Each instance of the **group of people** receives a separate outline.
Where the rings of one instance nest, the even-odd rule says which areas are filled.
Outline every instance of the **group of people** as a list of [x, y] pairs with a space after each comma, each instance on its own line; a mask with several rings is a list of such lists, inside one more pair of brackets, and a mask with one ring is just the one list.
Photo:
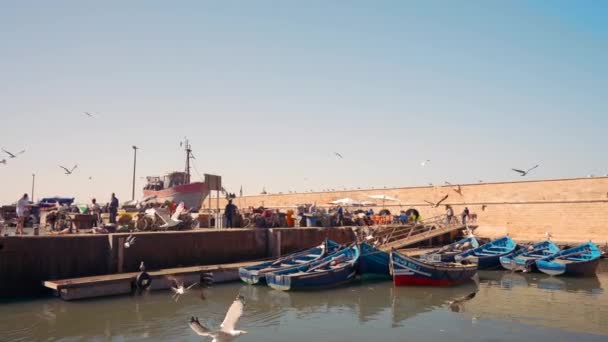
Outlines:
[[[450, 224], [453, 223], [457, 223], [457, 220], [455, 215], [454, 210], [451, 205], [447, 205], [445, 206], [446, 210], [446, 223]], [[463, 225], [467, 225], [469, 223], [470, 219], [474, 214], [471, 214], [468, 208], [466, 206], [461, 214], [461, 222]]]

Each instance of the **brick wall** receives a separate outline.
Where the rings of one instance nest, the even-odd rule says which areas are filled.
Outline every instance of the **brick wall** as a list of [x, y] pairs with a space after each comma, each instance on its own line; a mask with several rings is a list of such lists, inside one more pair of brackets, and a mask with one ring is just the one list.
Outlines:
[[[446, 194], [450, 195], [444, 204], [451, 204], [458, 215], [466, 206], [478, 215], [478, 234], [483, 237], [494, 237], [509, 233], [514, 239], [529, 240], [543, 239], [545, 232], [551, 232], [555, 241], [574, 242], [592, 240], [602, 244], [608, 242], [608, 177], [590, 178], [472, 184], [461, 185], [461, 195], [454, 191], [455, 186], [420, 187], [328, 192], [247, 196], [234, 200], [239, 207], [260, 206], [284, 208], [304, 203], [316, 203], [320, 206], [341, 198], [348, 197], [358, 200], [370, 200], [368, 196], [376, 194], [384, 194], [400, 199], [401, 205], [387, 201], [386, 206], [394, 212], [412, 207], [416, 207], [424, 218], [443, 214], [445, 210], [443, 206], [432, 208], [425, 200], [435, 202]], [[376, 201], [376, 210], [382, 205], [381, 201]], [[224, 207], [225, 201], [221, 200], [219, 206]], [[217, 207], [214, 199], [211, 207]]]

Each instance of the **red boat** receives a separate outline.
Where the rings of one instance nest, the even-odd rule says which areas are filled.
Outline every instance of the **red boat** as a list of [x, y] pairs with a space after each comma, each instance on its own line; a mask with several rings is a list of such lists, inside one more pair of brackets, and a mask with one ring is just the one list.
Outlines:
[[183, 202], [187, 209], [200, 210], [203, 200], [210, 193], [210, 186], [205, 182], [191, 182], [190, 167], [190, 159], [193, 158], [191, 147], [187, 139], [185, 143], [186, 159], [186, 168], [185, 172], [176, 171], [170, 173], [163, 177], [153, 176], [147, 178], [147, 183], [143, 191], [144, 196], [149, 202], [164, 203], [167, 201], [178, 203]]
[[435, 260], [424, 261], [404, 255], [392, 250], [390, 260], [391, 272], [393, 276], [393, 281], [396, 286], [406, 286], [410, 285], [419, 286], [445, 286], [456, 285], [467, 281], [477, 273], [477, 265], [472, 264], [466, 265], [458, 263], [442, 262], [439, 255]]

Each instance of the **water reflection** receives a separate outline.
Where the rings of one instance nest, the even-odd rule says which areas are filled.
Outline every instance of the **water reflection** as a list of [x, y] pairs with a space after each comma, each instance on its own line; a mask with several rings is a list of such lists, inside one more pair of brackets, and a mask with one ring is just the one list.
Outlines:
[[489, 286], [499, 286], [507, 289], [515, 287], [533, 287], [548, 290], [557, 290], [571, 292], [581, 292], [593, 294], [599, 294], [604, 292], [602, 285], [598, 276], [581, 278], [571, 277], [554, 277], [540, 273], [518, 273], [506, 271], [485, 271], [480, 273], [480, 283]]
[[[196, 292], [189, 293], [176, 303], [172, 301], [170, 292], [156, 292], [140, 297], [122, 297], [74, 302], [66, 302], [56, 299], [48, 299], [0, 305], [0, 322], [1, 340], [20, 341], [53, 340], [144, 340], [150, 338], [158, 340], [184, 340], [201, 341], [188, 330], [187, 319], [192, 316], [198, 316], [203, 324], [216, 327], [220, 324], [229, 305], [239, 293], [246, 298], [246, 310], [240, 324], [257, 333], [242, 341], [281, 340], [273, 334], [278, 331], [282, 337], [300, 334], [293, 342], [312, 340], [310, 330], [322, 325], [324, 330], [335, 332], [342, 324], [349, 327], [351, 336], [364, 336], [377, 328], [396, 339], [418, 328], [424, 330], [421, 322], [456, 326], [477, 321], [497, 321], [506, 326], [512, 322], [558, 329], [557, 337], [562, 330], [608, 335], [608, 296], [602, 288], [608, 283], [607, 273], [600, 273], [598, 277], [584, 278], [551, 277], [536, 273], [515, 273], [499, 271], [480, 271], [479, 285], [472, 281], [457, 287], [393, 287], [391, 282], [362, 282], [338, 289], [314, 292], [280, 292], [261, 286], [246, 286], [238, 283], [216, 286], [206, 292], [207, 299], [202, 301]], [[318, 331], [314, 336], [321, 337], [324, 332]], [[602, 272], [608, 263], [602, 263]]]

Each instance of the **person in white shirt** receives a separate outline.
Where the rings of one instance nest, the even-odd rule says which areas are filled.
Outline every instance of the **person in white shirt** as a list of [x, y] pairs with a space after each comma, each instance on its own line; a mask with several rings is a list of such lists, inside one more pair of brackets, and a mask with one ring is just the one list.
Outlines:
[[27, 213], [27, 209], [29, 205], [29, 201], [28, 196], [27, 194], [24, 194], [22, 198], [18, 201], [16, 207], [16, 211], [18, 219], [18, 222], [15, 234], [18, 235], [25, 235], [24, 228]]
[[94, 219], [95, 227], [97, 227], [101, 221], [100, 219], [101, 207], [97, 203], [95, 198], [93, 198], [92, 201], [92, 203], [89, 208], [90, 209], [90, 213], [94, 216]]

